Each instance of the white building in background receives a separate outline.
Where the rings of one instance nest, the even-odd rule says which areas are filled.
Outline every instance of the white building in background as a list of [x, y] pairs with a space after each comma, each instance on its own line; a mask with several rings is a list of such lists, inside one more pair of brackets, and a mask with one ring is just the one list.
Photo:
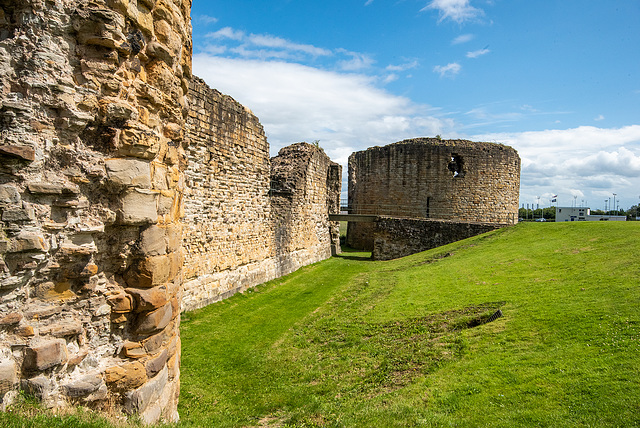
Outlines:
[[556, 207], [556, 222], [581, 221], [626, 221], [626, 216], [598, 215], [590, 215], [590, 208], [586, 207]]

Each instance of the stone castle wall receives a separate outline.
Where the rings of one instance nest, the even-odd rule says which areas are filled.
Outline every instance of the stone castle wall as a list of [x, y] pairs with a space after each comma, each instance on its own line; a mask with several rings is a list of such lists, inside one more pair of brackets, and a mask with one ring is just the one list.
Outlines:
[[[475, 142], [463, 140], [412, 139], [382, 147], [376, 147], [352, 154], [349, 159], [349, 205], [353, 213], [375, 214], [394, 217], [442, 219], [464, 222], [487, 223], [504, 225], [517, 223], [520, 171], [520, 159], [515, 149], [499, 144]], [[374, 224], [368, 223], [349, 223], [347, 244], [355, 248], [373, 249]]]
[[373, 260], [390, 260], [406, 256], [448, 244], [497, 229], [500, 225], [493, 223], [460, 222], [448, 220], [387, 218], [381, 217], [375, 223], [372, 257]]
[[140, 415], [144, 421], [176, 420], [179, 388], [180, 341], [178, 332], [182, 278], [181, 218], [184, 187], [184, 123], [191, 66], [190, 0], [130, 0], [54, 1], [0, 1], [0, 395], [5, 405], [21, 386], [52, 407], [80, 403], [91, 407], [123, 409]]
[[336, 211], [340, 192], [340, 171], [319, 148], [303, 143], [284, 148], [276, 158], [269, 159], [269, 148], [263, 129], [255, 115], [231, 98], [211, 89], [201, 79], [193, 78], [190, 88], [191, 109], [187, 123], [187, 136], [190, 142], [188, 152], [189, 165], [186, 176], [184, 247], [186, 252], [183, 309], [190, 310], [204, 306], [251, 287], [294, 271], [303, 266], [331, 256], [332, 234], [338, 234], [336, 224], [328, 222], [329, 204]]

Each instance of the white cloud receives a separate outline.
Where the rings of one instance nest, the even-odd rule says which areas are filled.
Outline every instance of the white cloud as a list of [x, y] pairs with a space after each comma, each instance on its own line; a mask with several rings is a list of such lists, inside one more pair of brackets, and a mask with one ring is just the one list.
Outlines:
[[367, 0], [365, 4], [363, 5], [368, 6], [373, 3], [374, 0]]
[[490, 53], [490, 50], [486, 48], [484, 48], [479, 50], [467, 52], [466, 57], [469, 58], [477, 58], [486, 54]]
[[450, 63], [445, 66], [435, 66], [433, 70], [436, 73], [440, 74], [441, 77], [452, 77], [460, 72], [461, 68], [461, 66], [457, 63]]
[[640, 125], [633, 125], [620, 128], [601, 128], [586, 126], [563, 130], [551, 130], [515, 133], [500, 133], [476, 135], [471, 138], [477, 141], [492, 141], [507, 144], [517, 149], [522, 159], [521, 202], [533, 201], [535, 196], [548, 192], [559, 195], [559, 204], [570, 205], [574, 200], [569, 200], [578, 190], [592, 207], [601, 208], [601, 197], [617, 193], [621, 201], [620, 206], [625, 207], [637, 202], [637, 190], [640, 186]]
[[347, 71], [359, 71], [371, 67], [375, 62], [375, 60], [369, 56], [365, 54], [350, 51], [343, 49], [338, 49], [337, 52], [344, 54], [350, 57], [350, 59], [342, 60], [338, 61], [337, 65], [338, 65], [340, 69]]
[[605, 119], [606, 118], [602, 115], [600, 115], [595, 118], [593, 119], [596, 121], [601, 121]]
[[207, 34], [207, 37], [217, 39], [222, 39], [241, 40], [245, 37], [245, 33], [239, 30], [237, 31], [229, 27], [225, 27], [217, 31]]
[[385, 77], [383, 80], [384, 83], [390, 83], [394, 81], [398, 80], [399, 76], [396, 74], [392, 73]]
[[315, 56], [331, 55], [331, 51], [306, 44], [300, 44], [292, 42], [282, 38], [269, 35], [258, 35], [252, 34], [248, 36], [248, 42], [254, 46], [281, 49], [289, 51], [296, 51], [301, 52]]
[[402, 64], [396, 65], [388, 65], [386, 68], [387, 71], [391, 71], [396, 72], [404, 71], [418, 67], [419, 63], [417, 60], [415, 60], [410, 62]]
[[471, 20], [483, 15], [485, 13], [480, 9], [472, 7], [469, 0], [433, 0], [420, 11], [432, 9], [438, 11], [440, 15], [439, 23], [448, 18], [458, 23]]
[[218, 18], [213, 17], [208, 15], [195, 15], [194, 17], [193, 15], [193, 20], [199, 24], [206, 25], [213, 24], [218, 22]]
[[278, 61], [264, 61], [224, 58], [203, 54], [195, 54], [193, 60], [195, 73], [221, 92], [229, 94], [252, 110], [260, 119], [267, 133], [272, 153], [276, 153], [278, 149], [293, 142], [319, 140], [326, 151], [333, 159], [344, 164], [350, 153], [377, 145], [385, 145], [407, 138], [447, 133], [454, 128], [453, 120], [435, 117], [428, 106], [415, 104], [407, 98], [391, 94], [376, 86], [377, 79], [359, 74], [333, 72], [302, 65]]
[[464, 34], [459, 36], [458, 36], [452, 40], [451, 44], [454, 45], [466, 43], [474, 39], [476, 37], [472, 34]]

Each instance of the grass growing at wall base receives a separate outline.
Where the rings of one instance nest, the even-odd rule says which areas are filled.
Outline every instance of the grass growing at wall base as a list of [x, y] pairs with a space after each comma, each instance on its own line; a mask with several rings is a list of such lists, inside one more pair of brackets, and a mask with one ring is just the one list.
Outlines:
[[[368, 261], [368, 254], [349, 253], [312, 266], [215, 305], [183, 316], [182, 333], [183, 359], [182, 367], [181, 426], [640, 426], [640, 302], [639, 227], [634, 223], [584, 223], [576, 224], [523, 224], [391, 262]], [[505, 316], [490, 323], [482, 322], [499, 307]]]

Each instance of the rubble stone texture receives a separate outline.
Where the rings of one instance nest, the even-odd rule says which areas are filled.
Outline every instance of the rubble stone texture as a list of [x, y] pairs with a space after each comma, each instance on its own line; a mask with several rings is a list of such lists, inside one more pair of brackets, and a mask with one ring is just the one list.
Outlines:
[[185, 257], [184, 272], [185, 281], [182, 308], [188, 310], [199, 308], [256, 285], [291, 272], [305, 265], [330, 257], [332, 243], [339, 245], [337, 225], [328, 221], [328, 212], [337, 212], [341, 186], [339, 165], [332, 163], [321, 149], [305, 143], [295, 144], [282, 150], [277, 157], [269, 160], [269, 147], [261, 124], [252, 112], [232, 99], [207, 86], [202, 80], [194, 77], [190, 87], [190, 109], [187, 124], [189, 166], [186, 175], [184, 238]]
[[[382, 147], [376, 147], [354, 153], [349, 158], [349, 205], [353, 213], [374, 214], [392, 217], [441, 219], [454, 221], [503, 225], [514, 224], [517, 220], [520, 174], [520, 158], [513, 148], [499, 144], [461, 140], [447, 140], [420, 138], [400, 142]], [[373, 250], [376, 231], [376, 223], [348, 223], [347, 244], [355, 248]], [[432, 240], [429, 236], [425, 235], [426, 240]], [[421, 225], [419, 230], [427, 230]]]
[[20, 387], [32, 392], [50, 407], [78, 403], [93, 407], [122, 409], [139, 414], [144, 422], [176, 421], [179, 386], [179, 307], [183, 257], [180, 239], [186, 160], [183, 128], [188, 105], [187, 94], [191, 71], [190, 0], [28, 0], [18, 1], [0, 0], [0, 321], [0, 397]]

